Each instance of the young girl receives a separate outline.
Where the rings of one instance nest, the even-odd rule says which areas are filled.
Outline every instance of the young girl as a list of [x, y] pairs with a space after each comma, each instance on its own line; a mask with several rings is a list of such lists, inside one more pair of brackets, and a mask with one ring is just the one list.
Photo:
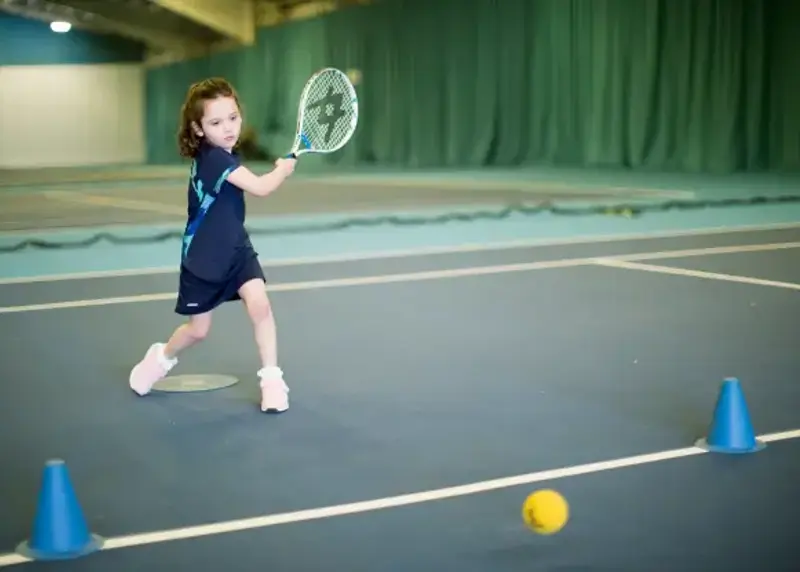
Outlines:
[[241, 164], [235, 150], [242, 125], [239, 99], [233, 87], [223, 79], [213, 78], [191, 85], [182, 109], [178, 139], [181, 156], [192, 159], [188, 195], [188, 218], [183, 239], [178, 297], [175, 311], [189, 320], [176, 329], [166, 343], [154, 343], [130, 373], [129, 384], [136, 393], [143, 396], [176, 365], [179, 353], [205, 338], [210, 330], [212, 310], [227, 301], [242, 300], [253, 325], [262, 368], [257, 371], [260, 382], [262, 412], [281, 413], [288, 409], [288, 390], [277, 362], [276, 325], [265, 289], [265, 276], [245, 228], [245, 192], [264, 198], [275, 191], [294, 170], [295, 160], [279, 159], [270, 173], [258, 177]]

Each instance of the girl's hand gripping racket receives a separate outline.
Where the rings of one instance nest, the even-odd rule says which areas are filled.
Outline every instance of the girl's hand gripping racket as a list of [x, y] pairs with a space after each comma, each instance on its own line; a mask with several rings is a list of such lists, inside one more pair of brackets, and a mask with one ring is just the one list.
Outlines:
[[344, 72], [334, 68], [325, 68], [315, 73], [307, 82], [301, 96], [298, 110], [297, 131], [292, 151], [287, 157], [295, 159], [300, 155], [306, 153], [332, 153], [343, 147], [349, 140], [355, 131], [358, 121], [358, 98], [354, 87]]

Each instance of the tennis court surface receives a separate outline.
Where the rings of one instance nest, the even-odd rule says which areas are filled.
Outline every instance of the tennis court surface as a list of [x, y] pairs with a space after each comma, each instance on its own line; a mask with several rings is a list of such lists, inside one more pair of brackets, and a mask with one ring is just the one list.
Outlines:
[[[94, 572], [116, 570], [431, 572], [630, 571], [794, 571], [800, 553], [794, 532], [800, 462], [800, 353], [800, 229], [773, 230], [531, 247], [457, 250], [439, 254], [278, 265], [267, 268], [279, 330], [280, 360], [291, 389], [291, 410], [278, 417], [258, 413], [255, 351], [245, 310], [233, 303], [217, 313], [209, 340], [184, 355], [175, 373], [214, 373], [238, 376], [240, 383], [215, 393], [134, 395], [127, 387], [127, 372], [150, 344], [167, 336], [179, 321], [172, 313], [176, 275], [162, 274], [0, 283], [1, 354], [6, 376], [0, 390], [2, 457], [15, 460], [0, 473], [0, 566], [14, 569]], [[51, 458], [65, 459], [92, 531], [106, 538], [105, 550], [82, 559], [52, 563], [26, 562], [13, 551], [30, 534], [42, 467]], [[763, 452], [738, 456], [704, 454], [692, 444], [706, 433], [722, 379], [731, 376], [741, 380], [756, 431], [768, 442]], [[521, 501], [536, 488], [557, 488], [571, 503], [571, 521], [561, 533], [546, 538], [526, 531], [520, 517]]]

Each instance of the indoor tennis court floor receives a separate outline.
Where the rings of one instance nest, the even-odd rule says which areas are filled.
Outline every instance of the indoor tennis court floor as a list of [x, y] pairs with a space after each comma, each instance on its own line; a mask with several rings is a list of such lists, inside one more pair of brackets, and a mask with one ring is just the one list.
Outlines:
[[[292, 408], [282, 416], [261, 415], [257, 409], [256, 354], [247, 317], [240, 305], [230, 304], [217, 314], [208, 341], [187, 353], [174, 373], [218, 373], [238, 376], [238, 385], [216, 392], [135, 397], [127, 387], [127, 371], [153, 341], [164, 339], [179, 322], [172, 312], [176, 275], [164, 273], [0, 284], [0, 356], [6, 376], [0, 387], [0, 448], [6, 463], [0, 475], [0, 567], [23, 570], [84, 571], [343, 571], [352, 572], [711, 571], [794, 570], [800, 553], [794, 530], [800, 468], [800, 325], [800, 228], [527, 248], [469, 249], [447, 253], [269, 267], [271, 295], [279, 327], [280, 360], [291, 388]], [[46, 564], [24, 562], [12, 552], [30, 533], [43, 464], [50, 458], [64, 458], [93, 532], [106, 538], [106, 549], [83, 559]], [[692, 444], [706, 432], [722, 380], [730, 375], [741, 380], [757, 433], [769, 441], [763, 452], [740, 456], [704, 455]], [[529, 491], [554, 487], [569, 499], [573, 518], [559, 535], [538, 537], [523, 528], [519, 507]]]

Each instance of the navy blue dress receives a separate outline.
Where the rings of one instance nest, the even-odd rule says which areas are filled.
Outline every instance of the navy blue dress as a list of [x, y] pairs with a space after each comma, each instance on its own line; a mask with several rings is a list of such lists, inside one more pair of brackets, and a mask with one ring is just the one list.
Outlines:
[[188, 217], [182, 243], [180, 279], [178, 298], [175, 310], [179, 315], [193, 315], [210, 311], [225, 302], [241, 299], [237, 291], [243, 284], [253, 279], [265, 280], [264, 274], [245, 227], [245, 198], [242, 190], [227, 181], [227, 176], [240, 165], [239, 156], [205, 143], [192, 163], [188, 191]]

